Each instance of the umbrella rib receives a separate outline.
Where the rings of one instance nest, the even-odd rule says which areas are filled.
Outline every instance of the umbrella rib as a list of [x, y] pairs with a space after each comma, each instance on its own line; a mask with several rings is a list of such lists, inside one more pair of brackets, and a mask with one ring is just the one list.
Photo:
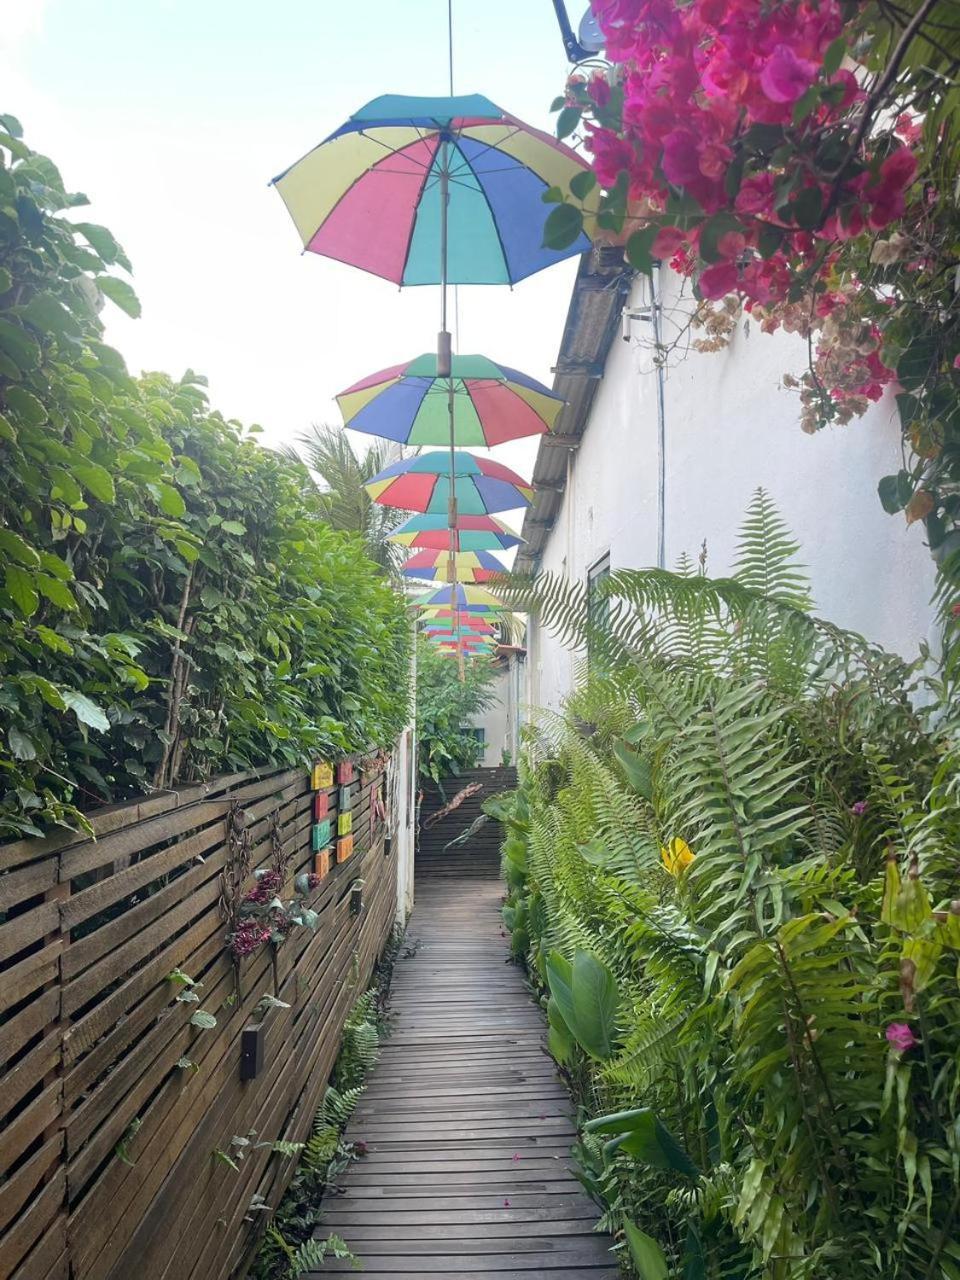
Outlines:
[[[436, 161], [437, 149], [435, 147], [429, 166], [425, 167], [425, 172], [418, 196], [413, 208], [413, 214], [411, 218], [407, 244], [399, 279], [400, 285], [402, 287], [406, 272], [413, 240], [418, 219], [418, 213], [427, 188], [427, 184]], [[421, 139], [426, 141], [426, 135]]]
[[[361, 130], [361, 134], [382, 148], [391, 156], [402, 156], [419, 170], [429, 171], [432, 166], [433, 160], [428, 164], [424, 164], [412, 157], [404, 154], [411, 144], [407, 143], [401, 148], [392, 147], [387, 143], [371, 134]], [[420, 142], [425, 141], [430, 135], [422, 133], [418, 127], [414, 125]], [[372, 172], [376, 171], [377, 166], [373, 166], [366, 172]], [[399, 172], [395, 170], [384, 170], [388, 172]]]

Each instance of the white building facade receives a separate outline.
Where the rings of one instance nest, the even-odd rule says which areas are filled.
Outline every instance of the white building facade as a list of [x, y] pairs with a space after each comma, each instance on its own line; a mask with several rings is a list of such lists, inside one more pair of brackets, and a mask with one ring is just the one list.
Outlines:
[[[739, 318], [728, 346], [720, 352], [675, 351], [661, 371], [654, 362], [655, 323], [668, 343], [693, 303], [679, 278], [662, 271], [658, 291], [647, 278], [625, 276], [618, 254], [607, 263], [587, 254], [577, 278], [554, 383], [569, 401], [557, 425], [557, 441], [541, 445], [534, 474], [535, 504], [527, 513], [519, 568], [560, 574], [585, 584], [593, 572], [660, 565], [672, 569], [684, 551], [695, 561], [706, 539], [708, 575], [727, 576], [735, 561], [738, 530], [753, 492], [762, 485], [799, 541], [818, 614], [910, 659], [924, 640], [934, 645], [933, 607], [934, 567], [921, 526], [905, 529], [903, 516], [887, 516], [877, 498], [877, 480], [900, 467], [900, 424], [892, 396], [873, 406], [864, 418], [808, 436], [799, 429], [799, 400], [782, 385], [783, 374], [803, 372], [806, 344], [788, 334], [766, 335], [746, 315]], [[580, 655], [567, 651], [531, 619], [527, 642], [526, 702], [532, 707], [558, 708], [572, 688]]]

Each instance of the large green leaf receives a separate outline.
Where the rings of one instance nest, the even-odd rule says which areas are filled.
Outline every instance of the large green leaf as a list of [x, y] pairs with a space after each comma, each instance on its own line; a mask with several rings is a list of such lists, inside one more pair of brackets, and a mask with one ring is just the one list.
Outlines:
[[29, 618], [36, 610], [39, 603], [39, 596], [35, 586], [35, 575], [20, 566], [13, 564], [8, 564], [5, 570], [5, 589], [23, 615]]
[[71, 464], [70, 469], [71, 475], [79, 482], [82, 487], [99, 500], [112, 503], [115, 499], [115, 488], [112, 476], [103, 466], [92, 462]]
[[631, 1257], [637, 1269], [641, 1280], [667, 1280], [668, 1270], [666, 1259], [662, 1249], [656, 1241], [631, 1222], [627, 1221], [624, 1226]]
[[592, 1133], [615, 1135], [608, 1147], [610, 1153], [621, 1152], [632, 1156], [651, 1166], [671, 1169], [693, 1177], [699, 1176], [699, 1171], [680, 1144], [650, 1108], [639, 1108], [596, 1118], [587, 1123], [585, 1130]]
[[141, 304], [135, 292], [129, 283], [116, 277], [108, 275], [97, 276], [97, 282], [104, 294], [131, 317], [138, 318], [141, 313]]
[[73, 711], [81, 723], [92, 728], [103, 731], [109, 730], [110, 723], [104, 711], [89, 697], [75, 689], [62, 689], [61, 693], [66, 706]]
[[589, 1054], [598, 1058], [609, 1058], [614, 1051], [617, 1032], [616, 1025], [620, 999], [615, 977], [603, 962], [590, 952], [579, 951], [575, 954], [572, 970], [574, 1017], [573, 1033]]
[[600, 1059], [609, 1058], [613, 1053], [617, 1036], [617, 1015], [620, 1001], [615, 977], [599, 958], [589, 952], [577, 951], [572, 964], [556, 951], [547, 960], [547, 978], [551, 994], [561, 1017], [578, 1044], [591, 1056]]

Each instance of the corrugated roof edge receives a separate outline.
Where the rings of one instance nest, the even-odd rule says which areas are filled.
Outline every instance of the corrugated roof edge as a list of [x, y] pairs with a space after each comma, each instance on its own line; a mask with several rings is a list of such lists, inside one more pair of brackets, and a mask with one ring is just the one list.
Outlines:
[[566, 400], [553, 431], [541, 438], [532, 478], [535, 491], [534, 504], [526, 509], [521, 535], [527, 540], [519, 549], [514, 568], [519, 572], [534, 572], [560, 508], [565, 477], [567, 449], [558, 442], [580, 440], [586, 429], [592, 405], [635, 273], [625, 265], [622, 249], [616, 246], [600, 246], [583, 255], [575, 281], [555, 369], [553, 389]]

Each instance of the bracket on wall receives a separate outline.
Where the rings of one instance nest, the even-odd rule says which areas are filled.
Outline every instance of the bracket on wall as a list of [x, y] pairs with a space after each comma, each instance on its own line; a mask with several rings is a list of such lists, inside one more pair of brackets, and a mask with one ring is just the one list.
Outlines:
[[566, 485], [562, 482], [535, 481], [533, 483], [534, 490], [551, 493], [562, 493]]
[[541, 439], [541, 444], [546, 447], [561, 448], [573, 451], [579, 449], [581, 442], [578, 438], [550, 435], [544, 435]]
[[604, 371], [604, 364], [600, 361], [564, 361], [551, 368], [552, 373], [563, 376], [581, 376], [591, 378], [602, 378]]

